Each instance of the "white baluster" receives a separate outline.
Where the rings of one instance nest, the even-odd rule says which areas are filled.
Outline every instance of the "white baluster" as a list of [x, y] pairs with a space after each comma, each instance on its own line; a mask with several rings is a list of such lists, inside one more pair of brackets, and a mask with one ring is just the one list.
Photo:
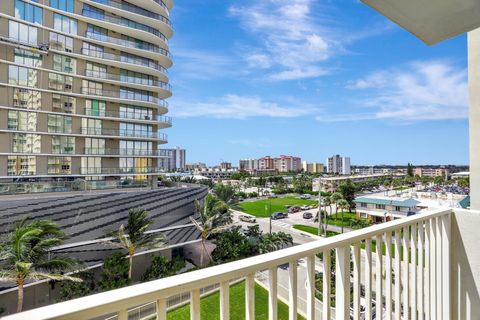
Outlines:
[[331, 276], [330, 277], [331, 270], [331, 252], [332, 251], [328, 250], [323, 252], [323, 265], [324, 269], [323, 276], [323, 289], [322, 287], [323, 292], [322, 297], [323, 295], [323, 320], [330, 320], [331, 309], [330, 306], [331, 296], [330, 298]]
[[440, 217], [435, 218], [436, 224], [436, 304], [437, 310], [436, 312], [437, 320], [442, 320], [443, 318], [442, 298], [443, 288], [443, 284], [442, 282], [443, 278], [442, 271], [443, 273], [442, 263], [443, 265], [442, 254], [442, 218]]
[[315, 293], [315, 256], [308, 256], [307, 259], [307, 289], [306, 287], [307, 293], [307, 320], [315, 320], [315, 308], [316, 304]]
[[360, 320], [360, 293], [361, 281], [360, 277], [361, 271], [360, 258], [360, 243], [355, 243], [353, 249], [353, 306], [353, 310], [354, 320]]
[[425, 268], [424, 272], [425, 276], [424, 280], [425, 282], [425, 301], [424, 305], [425, 309], [425, 320], [431, 320], [431, 309], [432, 307], [430, 298], [431, 294], [430, 273], [431, 275], [431, 241], [430, 224], [430, 220], [426, 220], [425, 223]]
[[404, 295], [403, 302], [403, 313], [404, 319], [409, 319], [409, 310], [410, 306], [409, 303], [410, 301], [409, 296], [410, 288], [409, 283], [410, 285], [409, 262], [409, 242], [410, 234], [409, 227], [404, 227], [403, 230], [403, 276], [404, 274], [403, 281], [403, 291]]
[[349, 319], [350, 315], [350, 246], [346, 247], [336, 248], [336, 264], [335, 285], [336, 309], [335, 314], [337, 319]]
[[229, 306], [229, 296], [230, 290], [229, 281], [225, 281], [220, 284], [220, 319], [223, 320], [228, 320], [230, 319], [229, 312], [230, 307]]
[[401, 249], [402, 245], [401, 240], [401, 229], [395, 230], [395, 259], [394, 263], [395, 285], [395, 320], [401, 320], [401, 290], [402, 286], [401, 285], [402, 281], [401, 262]]
[[417, 320], [417, 263], [417, 249], [418, 245], [417, 240], [417, 228], [415, 223], [411, 227], [411, 264], [410, 264], [412, 272], [411, 279], [412, 279], [411, 292], [411, 320]]
[[278, 288], [278, 284], [277, 286], [278, 280], [277, 268], [276, 266], [274, 267], [269, 269], [269, 296], [268, 305], [269, 307], [268, 312], [269, 316], [269, 320], [276, 320], [278, 312], [277, 310]]
[[199, 289], [195, 289], [191, 291], [190, 304], [190, 319], [193, 320], [200, 320], [200, 291]]
[[425, 248], [425, 236], [424, 223], [420, 222], [418, 226], [418, 239], [419, 237], [418, 250], [419, 253], [418, 258], [418, 272], [419, 276], [418, 289], [418, 319], [423, 320], [424, 318], [424, 297], [425, 291], [424, 287], [425, 283], [424, 278], [425, 272], [424, 268], [425, 260], [424, 262], [425, 256], [424, 252]]
[[296, 260], [294, 261], [289, 263], [289, 320], [297, 320], [297, 302], [298, 304], [297, 295], [297, 278], [298, 280], [297, 273], [297, 262]]
[[166, 299], [162, 298], [164, 299], [158, 299], [156, 302], [156, 306], [157, 320], [167, 320], [167, 314], [166, 309], [167, 311], [166, 304]]
[[372, 254], [371, 250], [372, 248], [371, 243], [372, 245], [372, 241], [369, 237], [365, 242], [365, 299], [366, 303], [365, 310], [366, 319], [368, 320], [372, 319], [372, 303], [371, 305], [372, 297]]
[[386, 314], [386, 319], [392, 319], [392, 236], [391, 232], [387, 232], [385, 238], [386, 253], [385, 258], [386, 259], [385, 266], [386, 270], [385, 275], [386, 275], [385, 286], [385, 292]]
[[451, 270], [450, 265], [450, 250], [451, 228], [451, 213], [442, 217], [442, 250], [443, 250], [442, 254], [443, 260], [442, 273], [443, 277], [442, 284], [443, 284], [442, 291], [443, 302], [442, 302], [444, 319], [449, 320], [451, 319], [451, 289], [450, 274]]
[[383, 235], [378, 235], [375, 237], [376, 245], [376, 256], [375, 254], [376, 262], [375, 274], [376, 294], [376, 319], [383, 319], [383, 302], [382, 304], [383, 298], [382, 290], [383, 274], [383, 255], [382, 251]]
[[430, 320], [437, 320], [436, 295], [436, 261], [437, 263], [436, 254], [436, 223], [435, 219], [431, 219], [430, 222], [430, 281]]
[[255, 320], [255, 283], [254, 276], [255, 275], [251, 274], [246, 276], [245, 285], [245, 295], [246, 315], [246, 320]]

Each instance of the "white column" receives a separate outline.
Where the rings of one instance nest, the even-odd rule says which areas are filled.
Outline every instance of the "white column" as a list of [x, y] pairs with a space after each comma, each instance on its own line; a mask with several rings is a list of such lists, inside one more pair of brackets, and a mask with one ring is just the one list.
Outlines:
[[335, 286], [336, 290], [335, 294], [336, 298], [336, 309], [335, 313], [336, 319], [349, 319], [350, 315], [350, 247], [343, 247], [335, 249], [336, 255], [336, 263]]

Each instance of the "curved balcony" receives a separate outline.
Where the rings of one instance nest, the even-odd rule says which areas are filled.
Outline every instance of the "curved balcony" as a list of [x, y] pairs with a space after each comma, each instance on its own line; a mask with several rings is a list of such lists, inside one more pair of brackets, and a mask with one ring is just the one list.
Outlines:
[[162, 108], [166, 111], [168, 110], [168, 104], [165, 100], [155, 97], [133, 92], [127, 92], [123, 93], [120, 91], [105, 90], [101, 89], [82, 87], [81, 90], [81, 94], [88, 95], [118, 99], [141, 102], [150, 103]]
[[157, 150], [144, 150], [125, 148], [116, 149], [114, 148], [84, 148], [84, 155], [107, 155], [130, 156], [139, 156], [162, 157], [168, 157], [169, 155], [168, 150], [161, 149]]
[[99, 128], [85, 127], [81, 127], [81, 134], [85, 135], [100, 136], [110, 136], [130, 138], [141, 138], [154, 139], [166, 141], [168, 136], [166, 134], [158, 132], [154, 132], [139, 130], [133, 130], [113, 129]]
[[80, 170], [81, 174], [86, 174], [84, 175], [91, 174], [142, 174], [159, 173], [163, 171], [159, 168], [155, 167], [131, 168], [97, 168], [85, 167], [81, 167]]
[[[172, 28], [172, 24], [170, 20], [166, 17], [160, 14], [158, 14], [135, 5], [132, 5], [126, 2], [120, 2], [112, 0], [91, 0], [91, 1], [119, 9], [133, 13], [160, 21]], [[167, 6], [161, 0], [156, 0], [157, 3], [160, 4], [167, 14], [169, 13]]]
[[168, 38], [162, 33], [154, 28], [148, 26], [129, 19], [124, 18], [124, 19], [118, 17], [110, 16], [94, 11], [86, 9], [82, 9], [82, 15], [85, 17], [90, 18], [101, 21], [114, 24], [120, 26], [134, 29], [138, 31], [143, 31], [151, 34], [164, 41]]
[[141, 50], [151, 52], [151, 53], [160, 55], [171, 60], [172, 59], [171, 55], [169, 51], [163, 48], [153, 45], [147, 45], [143, 43], [140, 43], [119, 38], [117, 38], [87, 31], [85, 34], [85, 38], [89, 39], [105, 42], [124, 47], [129, 48]]
[[162, 90], [164, 94], [170, 96], [172, 89], [170, 84], [162, 81], [150, 79], [146, 79], [130, 77], [126, 77], [121, 75], [113, 74], [105, 72], [90, 70], [85, 70], [84, 74], [87, 77], [92, 77], [97, 79], [101, 79], [114, 81], [127, 83], [136, 85], [145, 86], [149, 86], [158, 88]]
[[172, 126], [172, 118], [167, 116], [155, 115], [149, 115], [138, 113], [127, 112], [117, 111], [103, 111], [88, 109], [84, 109], [84, 115], [96, 117], [101, 117], [116, 118], [120, 120], [130, 120], [155, 121], [163, 125], [164, 128]]

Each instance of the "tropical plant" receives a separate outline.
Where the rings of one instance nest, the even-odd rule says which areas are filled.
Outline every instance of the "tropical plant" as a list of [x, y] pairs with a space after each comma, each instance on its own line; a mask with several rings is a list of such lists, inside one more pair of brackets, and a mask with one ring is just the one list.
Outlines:
[[132, 282], [129, 277], [130, 266], [124, 254], [118, 251], [112, 254], [111, 256], [106, 258], [102, 266], [102, 272], [101, 279], [98, 283], [99, 288], [103, 291], [106, 291], [123, 287], [128, 285]]
[[337, 206], [341, 209], [341, 231], [343, 234], [344, 230], [344, 213], [345, 209], [349, 208], [349, 204], [347, 200], [343, 199], [341, 199], [337, 202]]
[[148, 281], [161, 278], [175, 275], [179, 271], [186, 266], [185, 260], [179, 257], [176, 257], [169, 261], [166, 257], [160, 255], [156, 255], [152, 257], [152, 261], [150, 267], [147, 269], [142, 277], [142, 281]]
[[338, 201], [342, 199], [343, 199], [343, 195], [337, 191], [330, 196], [330, 200], [332, 204], [335, 204], [336, 210], [335, 215], [335, 219], [337, 219], [338, 215]]
[[86, 296], [94, 292], [96, 287], [95, 284], [94, 273], [90, 270], [86, 270], [74, 275], [83, 280], [80, 282], [64, 281], [60, 283], [59, 297], [57, 300], [58, 302], [65, 301]]
[[235, 190], [231, 185], [227, 184], [217, 183], [214, 188], [214, 192], [217, 197], [221, 200], [226, 203], [230, 203], [233, 202], [235, 195]]
[[204, 255], [207, 255], [211, 262], [212, 258], [206, 247], [206, 240], [212, 235], [228, 228], [229, 225], [233, 222], [232, 215], [227, 204], [218, 198], [210, 194], [205, 197], [203, 207], [198, 200], [195, 201], [195, 205], [198, 216], [198, 221], [191, 216], [191, 220], [194, 224], [201, 234], [201, 239], [202, 249], [200, 263], [203, 267], [203, 261]]
[[349, 211], [353, 211], [353, 209], [355, 205], [354, 201], [355, 197], [355, 193], [356, 187], [354, 183], [350, 180], [348, 180], [345, 182], [340, 184], [338, 188], [338, 192], [342, 194], [344, 200], [345, 199], [348, 203], [348, 205]]
[[109, 233], [109, 235], [117, 241], [106, 240], [113, 246], [126, 250], [129, 256], [129, 267], [128, 278], [132, 280], [133, 257], [138, 250], [159, 248], [165, 245], [165, 240], [162, 234], [158, 233], [146, 233], [147, 229], [152, 225], [154, 221], [148, 217], [148, 211], [141, 209], [130, 209], [128, 212], [128, 217], [127, 226], [121, 225], [118, 230]]
[[181, 179], [181, 181], [185, 183], [194, 184], [198, 183], [198, 180], [196, 179], [192, 176], [186, 176]]
[[53, 221], [41, 220], [37, 220], [29, 223], [25, 219], [16, 222], [13, 229], [2, 242], [0, 250], [0, 281], [5, 282], [15, 282], [18, 288], [17, 312], [21, 312], [23, 307], [24, 291], [24, 286], [27, 281], [48, 279], [57, 281], [66, 280], [80, 282], [80, 278], [63, 274], [77, 266], [76, 262], [72, 259], [65, 257], [50, 257], [49, 251], [52, 247], [60, 245], [67, 237]]
[[266, 233], [268, 234], [263, 234], [258, 245], [258, 252], [261, 254], [278, 250], [288, 246], [292, 245], [293, 240], [291, 235], [283, 232], [277, 232], [272, 234]]

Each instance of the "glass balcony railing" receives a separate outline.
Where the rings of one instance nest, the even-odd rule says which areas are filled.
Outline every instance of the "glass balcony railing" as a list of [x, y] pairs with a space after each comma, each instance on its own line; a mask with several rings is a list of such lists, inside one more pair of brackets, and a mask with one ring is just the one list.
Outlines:
[[154, 150], [146, 150], [126, 148], [120, 148], [118, 149], [114, 148], [84, 148], [84, 154], [89, 155], [110, 155], [133, 156], [147, 156], [164, 157], [168, 157], [171, 153], [169, 151], [164, 149]]
[[[144, 50], [160, 54], [165, 56], [171, 59], [171, 55], [169, 51], [154, 45], [149, 45], [142, 42], [136, 42], [124, 39], [118, 38], [113, 37], [102, 34], [86, 31], [86, 37], [90, 39], [106, 42], [130, 48]], [[169, 43], [167, 39], [164, 39], [165, 43]]]
[[162, 172], [161, 168], [153, 167], [130, 168], [99, 168], [85, 167], [81, 167], [80, 170], [81, 174], [139, 174], [158, 173]]
[[155, 97], [135, 92], [127, 92], [108, 90], [93, 88], [81, 87], [81, 93], [87, 95], [92, 95], [96, 96], [107, 97], [137, 101], [146, 102], [152, 103], [165, 108], [168, 108], [168, 104], [165, 100]]
[[91, 57], [109, 60], [127, 63], [138, 65], [154, 69], [166, 74], [168, 73], [166, 68], [156, 62], [151, 61], [139, 58], [128, 56], [120, 55], [109, 53], [103, 52], [105, 51], [86, 49], [88, 48], [82, 48], [81, 53]]
[[[91, 0], [95, 2], [113, 7], [134, 13], [151, 18], [162, 21], [169, 26], [172, 27], [172, 23], [168, 18], [164, 16], [150, 11], [123, 1], [122, 2], [110, 0]], [[160, 4], [165, 11], [169, 13], [167, 6], [160, 0], [153, 0], [158, 4]]]
[[81, 134], [87, 135], [102, 136], [109, 136], [126, 137], [149, 138], [155, 139], [162, 140], [166, 141], [168, 137], [166, 134], [158, 132], [154, 132], [142, 130], [117, 129], [96, 128], [89, 127], [81, 127]]
[[169, 83], [161, 81], [150, 79], [145, 79], [132, 77], [128, 77], [120, 75], [112, 74], [104, 72], [91, 70], [85, 70], [85, 76], [100, 79], [110, 80], [136, 84], [152, 86], [158, 87], [171, 92], [171, 86]]
[[163, 123], [172, 124], [172, 118], [167, 116], [155, 115], [148, 115], [140, 113], [127, 112], [119, 111], [104, 111], [88, 109], [84, 109], [84, 115], [90, 116], [103, 117], [107, 117], [123, 119], [128, 120], [138, 120], [155, 121]]

